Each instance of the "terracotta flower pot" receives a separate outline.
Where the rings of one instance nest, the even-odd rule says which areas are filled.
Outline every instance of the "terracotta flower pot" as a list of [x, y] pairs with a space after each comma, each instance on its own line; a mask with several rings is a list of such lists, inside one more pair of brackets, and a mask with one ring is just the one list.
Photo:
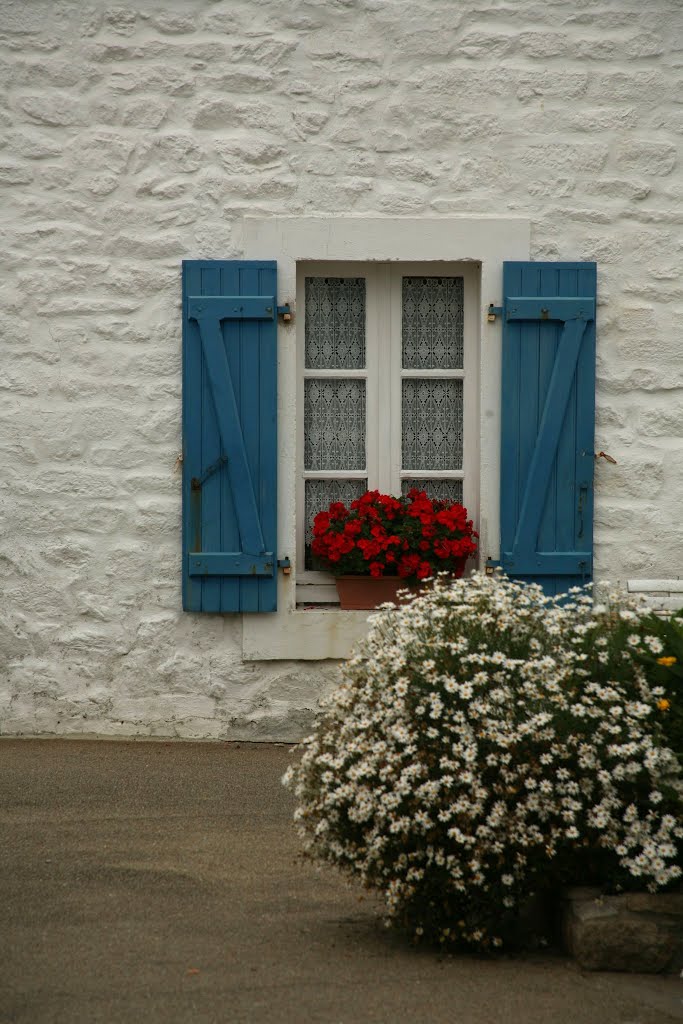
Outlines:
[[416, 594], [422, 589], [418, 586], [408, 586], [405, 580], [396, 576], [376, 577], [360, 575], [337, 576], [335, 580], [342, 610], [366, 610], [376, 608], [381, 604], [389, 601], [399, 603], [397, 591], [407, 589]]

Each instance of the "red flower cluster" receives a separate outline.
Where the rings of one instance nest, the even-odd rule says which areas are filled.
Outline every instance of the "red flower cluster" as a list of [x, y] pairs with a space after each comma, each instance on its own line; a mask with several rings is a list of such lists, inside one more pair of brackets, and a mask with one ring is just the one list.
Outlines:
[[457, 576], [462, 575], [467, 558], [477, 551], [473, 538], [478, 537], [463, 505], [428, 498], [426, 492], [412, 489], [407, 497], [395, 498], [372, 490], [353, 501], [348, 509], [339, 501], [314, 517], [312, 553], [322, 564], [336, 575], [357, 574], [379, 577], [387, 575], [416, 580], [423, 579], [439, 571], [447, 571]]

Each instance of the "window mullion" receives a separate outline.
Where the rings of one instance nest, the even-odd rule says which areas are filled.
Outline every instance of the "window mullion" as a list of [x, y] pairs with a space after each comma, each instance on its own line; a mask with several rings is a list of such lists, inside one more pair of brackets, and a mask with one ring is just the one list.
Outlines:
[[389, 492], [398, 496], [401, 492], [402, 447], [401, 373], [402, 363], [401, 340], [401, 292], [402, 272], [401, 267], [388, 267], [387, 293], [389, 301], [388, 308], [387, 341], [389, 374], [385, 385], [390, 405], [388, 420], [390, 432], [390, 442], [388, 446], [390, 475]]
[[378, 488], [382, 493], [391, 493], [391, 477], [388, 468], [387, 454], [391, 442], [390, 397], [387, 390], [387, 377], [389, 373], [391, 353], [390, 344], [388, 294], [389, 268], [385, 265], [373, 265], [371, 279], [372, 283], [373, 305], [376, 313], [375, 332], [376, 343], [373, 347], [372, 385], [373, 393], [376, 397], [376, 417], [372, 426], [375, 445], [375, 461], [369, 473], [368, 485], [370, 489]]

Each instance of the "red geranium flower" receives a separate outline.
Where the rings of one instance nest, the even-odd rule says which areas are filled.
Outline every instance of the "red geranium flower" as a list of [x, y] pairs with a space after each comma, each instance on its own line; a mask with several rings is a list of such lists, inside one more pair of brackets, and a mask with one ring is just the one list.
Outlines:
[[404, 579], [423, 579], [442, 569], [457, 576], [462, 573], [466, 558], [476, 551], [475, 539], [477, 535], [462, 505], [442, 500], [431, 500], [424, 491], [413, 488], [407, 496], [397, 497], [380, 494], [378, 490], [369, 491], [354, 500], [348, 509], [342, 502], [334, 502], [314, 518], [311, 548], [313, 555], [336, 574], [368, 574], [374, 577], [397, 574]]

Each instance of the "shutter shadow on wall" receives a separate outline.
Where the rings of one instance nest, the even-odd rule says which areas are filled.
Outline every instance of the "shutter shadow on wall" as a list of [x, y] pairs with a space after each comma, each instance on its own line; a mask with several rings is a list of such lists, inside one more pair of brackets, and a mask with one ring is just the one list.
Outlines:
[[277, 304], [276, 265], [274, 261], [191, 261], [183, 261], [183, 609], [206, 612], [271, 612], [277, 608]]
[[540, 583], [548, 594], [561, 593], [592, 578], [594, 437], [596, 264], [592, 263], [505, 262], [503, 278], [502, 430], [501, 449], [501, 566], [509, 576]]

